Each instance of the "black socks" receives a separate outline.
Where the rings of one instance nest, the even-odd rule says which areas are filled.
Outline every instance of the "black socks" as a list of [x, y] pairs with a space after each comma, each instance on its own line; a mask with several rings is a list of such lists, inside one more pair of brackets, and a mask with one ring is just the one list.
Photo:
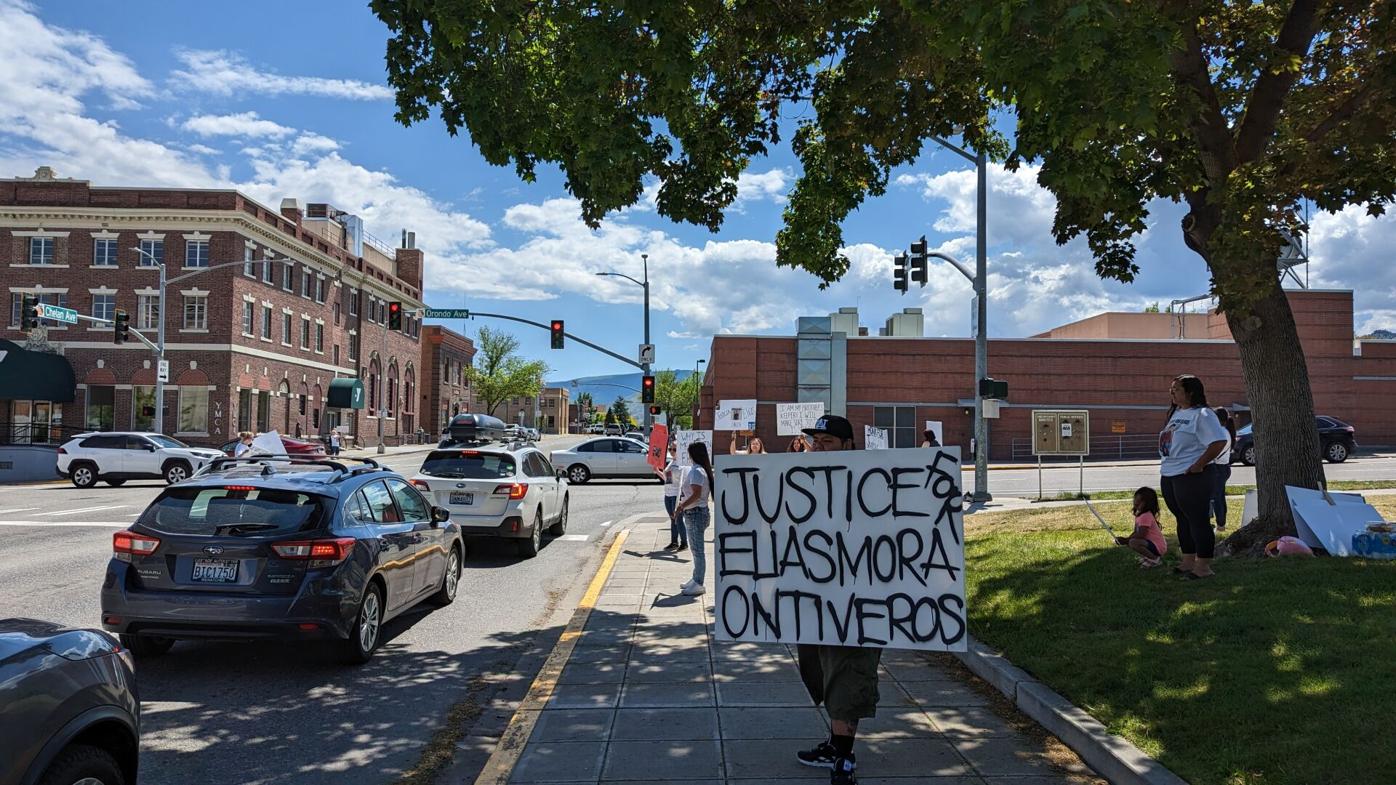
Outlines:
[[854, 758], [853, 752], [854, 736], [835, 735], [831, 735], [830, 740], [831, 745], [841, 757], [852, 759]]

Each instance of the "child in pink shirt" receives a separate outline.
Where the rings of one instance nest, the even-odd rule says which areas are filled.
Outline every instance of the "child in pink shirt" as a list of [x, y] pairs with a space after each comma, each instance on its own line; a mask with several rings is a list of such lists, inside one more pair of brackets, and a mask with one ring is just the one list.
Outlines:
[[1160, 508], [1157, 494], [1152, 487], [1141, 487], [1136, 491], [1133, 501], [1133, 512], [1135, 516], [1135, 529], [1129, 537], [1115, 537], [1117, 544], [1130, 548], [1140, 555], [1140, 568], [1150, 568], [1159, 566], [1167, 547], [1158, 519]]

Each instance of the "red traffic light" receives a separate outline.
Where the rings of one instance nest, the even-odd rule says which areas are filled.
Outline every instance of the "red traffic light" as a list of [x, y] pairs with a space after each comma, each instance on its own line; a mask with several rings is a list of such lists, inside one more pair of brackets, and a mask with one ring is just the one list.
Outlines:
[[646, 375], [642, 377], [642, 402], [647, 404], [655, 401], [655, 377], [650, 375]]
[[551, 349], [563, 349], [565, 340], [564, 320], [551, 320], [550, 324], [551, 340]]

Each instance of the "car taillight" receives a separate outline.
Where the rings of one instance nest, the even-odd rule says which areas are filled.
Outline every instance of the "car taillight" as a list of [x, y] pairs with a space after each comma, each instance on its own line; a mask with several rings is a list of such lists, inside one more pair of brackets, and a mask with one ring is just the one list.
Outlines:
[[350, 554], [356, 541], [354, 538], [335, 538], [329, 539], [284, 541], [271, 544], [272, 549], [279, 558], [290, 560], [309, 560], [312, 566], [329, 566], [344, 561]]
[[412, 485], [422, 490], [427, 491], [431, 490], [429, 485], [426, 481], [418, 479], [412, 480]]
[[115, 533], [113, 537], [113, 549], [114, 559], [130, 562], [135, 555], [150, 555], [156, 551], [160, 543], [158, 538], [123, 530]]
[[510, 500], [518, 500], [524, 498], [528, 490], [528, 484], [524, 483], [499, 484], [492, 492], [497, 495], [507, 493]]
[[62, 455], [66, 455], [67, 453], [66, 449], [62, 447], [58, 447], [57, 454]]

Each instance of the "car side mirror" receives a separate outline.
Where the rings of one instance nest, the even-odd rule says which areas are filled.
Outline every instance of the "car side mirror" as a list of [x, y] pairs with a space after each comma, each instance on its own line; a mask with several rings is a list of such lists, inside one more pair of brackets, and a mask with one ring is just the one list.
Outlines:
[[432, 521], [436, 523], [443, 523], [448, 522], [450, 518], [450, 514], [449, 510], [435, 505], [432, 509], [431, 516]]
[[156, 450], [156, 446], [148, 443], [143, 446], [146, 451], [154, 452]]

